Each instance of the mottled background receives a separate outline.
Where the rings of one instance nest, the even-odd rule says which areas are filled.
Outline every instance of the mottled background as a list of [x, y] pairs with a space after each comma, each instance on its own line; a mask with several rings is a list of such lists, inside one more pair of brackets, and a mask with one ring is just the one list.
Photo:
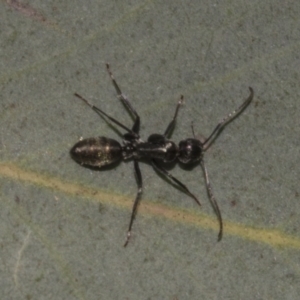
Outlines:
[[[0, 1], [0, 281], [1, 299], [177, 299], [298, 299], [300, 292], [300, 266], [299, 139], [300, 1], [135, 1], [33, 1]], [[200, 166], [189, 171], [173, 165], [170, 171], [198, 196], [203, 205], [201, 209], [186, 195], [158, 176], [148, 164], [141, 164], [144, 183], [144, 195], [133, 230], [133, 236], [127, 248], [123, 247], [136, 187], [132, 163], [120, 163], [117, 167], [97, 172], [81, 167], [70, 159], [68, 151], [79, 138], [101, 135], [121, 140], [116, 131], [72, 94], [76, 91], [128, 126], [133, 122], [119, 101], [105, 69], [105, 62], [109, 62], [113, 72], [123, 90], [141, 116], [141, 137], [146, 140], [149, 134], [164, 132], [181, 94], [186, 97], [172, 139], [177, 142], [192, 135], [190, 125], [193, 120], [197, 136], [207, 136], [221, 118], [242, 103], [249, 93], [248, 86], [254, 87], [255, 95], [253, 102], [244, 113], [227, 127], [206, 154], [206, 162], [212, 184], [224, 218], [225, 228], [223, 242], [217, 243], [218, 223], [207, 196]]]

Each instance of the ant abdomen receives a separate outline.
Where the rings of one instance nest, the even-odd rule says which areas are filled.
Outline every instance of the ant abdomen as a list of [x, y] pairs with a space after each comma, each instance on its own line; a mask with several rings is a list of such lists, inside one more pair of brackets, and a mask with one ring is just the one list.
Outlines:
[[193, 138], [189, 138], [179, 142], [179, 152], [178, 159], [181, 163], [186, 164], [191, 164], [196, 162], [201, 161], [203, 153], [203, 144], [198, 140]]
[[109, 138], [103, 137], [98, 137], [96, 138], [89, 138], [81, 140], [74, 145], [70, 151], [71, 157], [78, 163], [82, 165], [93, 167], [100, 167], [114, 163], [122, 158], [122, 147], [118, 141]]

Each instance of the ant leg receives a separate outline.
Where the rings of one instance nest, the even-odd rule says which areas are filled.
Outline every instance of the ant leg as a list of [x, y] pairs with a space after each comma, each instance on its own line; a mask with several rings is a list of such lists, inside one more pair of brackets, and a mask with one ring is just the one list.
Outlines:
[[112, 117], [110, 116], [100, 109], [92, 104], [87, 100], [80, 95], [76, 93], [74, 95], [83, 101], [89, 106], [97, 113], [101, 116], [103, 116], [103, 115], [108, 118], [108, 119], [122, 128], [128, 132], [132, 134], [136, 137], [138, 137], [138, 135], [121, 123]]
[[249, 105], [253, 98], [254, 92], [252, 88], [250, 87], [249, 86], [250, 93], [249, 97], [246, 99], [244, 103], [235, 110], [230, 113], [224, 118], [222, 119], [216, 127], [211, 134], [205, 141], [203, 144], [204, 148], [204, 150], [207, 150], [213, 141], [218, 135], [224, 127], [224, 126], [235, 118]]
[[212, 188], [209, 180], [208, 173], [203, 160], [200, 163], [204, 173], [205, 177], [206, 186], [209, 197], [209, 199], [217, 216], [219, 223], [219, 229], [218, 240], [219, 242], [222, 238], [223, 232], [223, 223], [221, 213], [219, 207], [215, 198], [213, 194]]
[[130, 239], [131, 235], [131, 231], [133, 223], [134, 220], [136, 215], [138, 206], [141, 198], [142, 192], [142, 177], [140, 169], [137, 160], [134, 160], [134, 163], [135, 175], [138, 187], [138, 191], [136, 197], [132, 210], [132, 212], [129, 226], [127, 234], [127, 237], [125, 242], [124, 247], [126, 247]]
[[116, 90], [118, 99], [120, 99], [123, 104], [126, 108], [135, 118], [134, 124], [132, 128], [132, 131], [135, 133], [139, 133], [140, 121], [140, 117], [130, 103], [127, 97], [123, 94], [114, 77], [110, 69], [110, 67], [108, 63], [106, 63], [106, 67], [109, 75]]
[[164, 137], [169, 138], [170, 135], [175, 125], [176, 120], [179, 109], [183, 102], [184, 97], [183, 96], [182, 94], [179, 101], [176, 107], [175, 113], [173, 117], [173, 118], [169, 124], [164, 134]]
[[197, 203], [200, 207], [201, 205], [198, 199], [191, 193], [187, 187], [170, 173], [168, 171], [158, 164], [158, 162], [154, 159], [152, 159], [151, 162], [153, 168], [157, 171], [165, 176], [169, 177], [169, 178], [183, 189], [185, 193], [186, 193], [195, 200], [196, 204]]

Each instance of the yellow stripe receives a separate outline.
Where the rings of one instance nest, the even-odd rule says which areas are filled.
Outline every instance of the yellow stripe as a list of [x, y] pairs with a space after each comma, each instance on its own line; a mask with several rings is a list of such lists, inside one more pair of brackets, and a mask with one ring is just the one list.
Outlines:
[[[67, 182], [57, 178], [25, 170], [12, 163], [2, 163], [0, 166], [0, 176], [6, 177], [17, 181], [21, 181], [50, 188], [54, 190], [75, 196], [81, 196], [89, 198], [102, 203], [112, 205], [130, 210], [132, 209], [133, 200], [126, 197], [107, 193], [85, 186], [78, 184]], [[281, 231], [263, 228], [254, 228], [241, 224], [225, 221], [224, 224], [224, 236], [231, 235], [250, 240], [267, 244], [274, 247], [295, 248], [300, 249], [300, 239], [292, 235], [288, 235]], [[215, 217], [196, 212], [179, 209], [156, 203], [151, 203], [144, 200], [139, 208], [139, 213], [146, 215], [159, 216], [175, 222], [213, 230], [218, 232], [218, 223]]]

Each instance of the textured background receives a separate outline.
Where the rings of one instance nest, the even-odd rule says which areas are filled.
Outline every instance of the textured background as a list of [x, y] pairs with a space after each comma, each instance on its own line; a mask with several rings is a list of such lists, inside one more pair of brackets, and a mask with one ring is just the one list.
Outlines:
[[[278, 299], [297, 299], [300, 293], [300, 264], [299, 139], [300, 1], [110, 1], [0, 1], [0, 212], [0, 281], [1, 299]], [[247, 110], [226, 128], [206, 154], [206, 165], [224, 218], [225, 230], [222, 242], [216, 243], [218, 224], [207, 197], [201, 169], [185, 170], [176, 165], [170, 170], [198, 196], [203, 205], [200, 210], [189, 197], [160, 178], [148, 164], [141, 164], [144, 183], [144, 195], [133, 230], [133, 237], [127, 248], [123, 247], [136, 187], [132, 162], [122, 163], [110, 170], [95, 172], [81, 167], [70, 159], [68, 151], [79, 138], [101, 135], [121, 140], [116, 132], [72, 94], [76, 91], [128, 126], [133, 122], [117, 99], [104, 65], [110, 61], [112, 72], [142, 118], [141, 135], [145, 140], [149, 134], [163, 132], [172, 116], [180, 93], [186, 97], [172, 139], [177, 142], [191, 136], [191, 120], [198, 135], [207, 136], [221, 118], [242, 103], [249, 93], [248, 86], [253, 86], [255, 98]]]

